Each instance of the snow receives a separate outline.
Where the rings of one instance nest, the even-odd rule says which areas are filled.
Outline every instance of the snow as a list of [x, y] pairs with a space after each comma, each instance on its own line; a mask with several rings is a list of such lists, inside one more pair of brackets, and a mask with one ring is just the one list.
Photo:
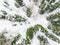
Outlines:
[[[38, 6], [34, 4], [32, 0], [24, 0], [24, 2], [26, 6], [27, 7], [31, 7], [32, 9], [33, 14], [32, 14], [31, 18], [27, 18], [27, 21], [26, 23], [27, 23], [28, 24], [23, 23], [22, 24], [21, 26], [20, 23], [14, 22], [18, 25], [16, 26], [11, 26], [15, 23], [13, 22], [11, 22], [7, 20], [0, 20], [0, 33], [4, 31], [7, 31], [9, 33], [4, 35], [6, 35], [6, 37], [10, 37], [10, 35], [14, 36], [19, 33], [20, 35], [21, 33], [22, 38], [26, 38], [26, 34], [27, 28], [28, 28], [37, 24], [39, 24], [46, 28], [47, 28], [47, 27], [49, 23], [46, 19], [46, 15], [47, 16], [51, 14], [53, 14], [59, 11], [60, 9], [60, 8], [58, 9], [57, 9], [51, 13], [47, 14], [49, 13], [43, 14], [45, 15], [40, 15], [38, 12], [39, 7]], [[7, 8], [3, 6], [4, 2], [4, 0], [0, 0], [0, 10], [5, 10], [8, 14], [9, 15], [19, 14], [24, 17], [26, 17], [26, 12], [24, 12], [25, 8], [26, 7], [21, 8], [23, 7], [19, 8], [19, 9], [14, 6], [14, 2], [16, 1], [12, 0], [7, 0], [10, 6]], [[36, 34], [33, 39], [31, 45], [39, 45], [39, 40], [37, 38], [38, 35], [43, 33], [41, 33], [40, 31], [40, 33], [36, 33]], [[58, 44], [50, 39], [48, 39], [51, 45], [60, 45], [60, 44]], [[30, 23], [29, 25], [27, 22], [31, 22]], [[11, 8], [12, 10], [13, 11], [10, 10]], [[1, 15], [1, 11], [0, 13]], [[23, 9], [24, 9], [24, 10], [23, 11]]]

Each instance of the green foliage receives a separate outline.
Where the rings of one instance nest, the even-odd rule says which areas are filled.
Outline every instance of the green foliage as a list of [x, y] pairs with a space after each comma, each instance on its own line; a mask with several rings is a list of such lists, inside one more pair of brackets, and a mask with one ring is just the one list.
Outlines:
[[30, 41], [33, 37], [36, 32], [39, 31], [40, 28], [42, 30], [40, 31], [46, 34], [48, 34], [48, 32], [45, 28], [38, 24], [37, 24], [33, 27], [28, 28], [26, 34], [26, 38], [27, 44], [30, 44]]
[[15, 17], [15, 21], [20, 22], [25, 22], [26, 20], [26, 19], [18, 15], [15, 15], [14, 19]]
[[30, 8], [27, 8], [26, 13], [27, 17], [31, 17], [32, 11]]
[[53, 32], [54, 33], [59, 36], [60, 36], [60, 13], [59, 12], [53, 15], [48, 16], [47, 19], [47, 20], [51, 22], [52, 23], [48, 25], [48, 28], [52, 30]]
[[20, 34], [19, 34], [15, 37], [14, 37], [11, 43], [11, 45], [16, 45], [16, 41], [18, 41], [20, 37]]
[[[20, 16], [16, 14], [14, 15], [16, 16], [7, 15], [9, 16], [5, 15], [0, 15], [0, 19], [3, 19], [11, 21], [20, 22], [25, 22], [27, 20], [21, 16]], [[14, 20], [13, 21], [13, 19], [14, 19]]]
[[39, 40], [41, 45], [48, 45], [49, 43], [47, 39], [43, 36], [39, 36], [37, 37]]
[[41, 31], [45, 33], [49, 33], [48, 32], [45, 28], [41, 26]]
[[[56, 18], [60, 18], [60, 13], [58, 12], [56, 14], [53, 14], [47, 17], [47, 19], [48, 21], [53, 21], [54, 19], [56, 19]], [[53, 20], [52, 19], [53, 19]]]
[[35, 34], [37, 30], [38, 32], [40, 28], [40, 31], [44, 33], [47, 37], [54, 41], [58, 42], [59, 44], [60, 39], [58, 38], [54, 35], [48, 32], [47, 29], [45, 29], [42, 25], [36, 24], [35, 26], [28, 29], [26, 35], [27, 33], [27, 37], [30, 39], [29, 37], [31, 36], [32, 37], [31, 40], [33, 38], [33, 34]]
[[5, 45], [6, 43], [6, 38], [3, 33], [0, 33], [0, 45]]
[[9, 6], [8, 2], [4, 1], [4, 3], [8, 6]]
[[53, 3], [57, 0], [42, 0], [41, 5], [39, 7], [39, 12], [40, 14], [44, 14], [46, 12], [51, 12], [60, 7], [60, 5], [59, 1], [57, 2], [53, 5], [52, 3]]
[[2, 15], [0, 18], [1, 19], [5, 19], [6, 18], [5, 15]]
[[26, 43], [29, 44], [30, 44], [30, 39], [31, 41], [33, 37], [36, 32], [36, 31], [40, 30], [38, 28], [38, 24], [33, 27], [28, 28], [26, 34]]
[[[45, 29], [42, 25], [36, 24], [36, 25], [27, 29], [26, 35], [26, 39], [22, 40], [23, 41], [19, 44], [16, 44], [16, 43], [20, 38], [20, 34], [19, 34], [12, 39], [10, 45], [30, 45], [31, 44], [31, 40], [32, 40], [34, 35], [37, 31], [40, 31], [46, 35], [46, 37], [47, 37], [56, 42], [60, 43], [60, 39], [58, 38], [54, 35], [48, 32], [47, 29]], [[43, 45], [45, 45], [49, 44], [48, 40], [46, 40], [48, 39], [43, 36], [38, 36], [38, 40], [39, 38], [41, 45], [43, 42]], [[17, 17], [18, 17], [18, 16], [17, 15]], [[39, 30], [39, 29], [40, 29], [41, 30]], [[41, 44], [41, 42], [42, 42], [42, 43]]]
[[30, 39], [32, 39], [34, 31], [34, 28], [33, 27], [29, 27], [31, 28], [27, 29], [26, 35], [29, 36]]
[[33, 36], [36, 32], [37, 31], [39, 30], [39, 25], [38, 24], [33, 27], [28, 28], [26, 33], [27, 37], [29, 37], [31, 40], [33, 37]]
[[18, 3], [14, 5], [17, 7], [18, 6], [23, 6], [23, 0], [14, 0]]
[[5, 15], [7, 15], [7, 12], [3, 10], [0, 11]]
[[58, 38], [52, 34], [49, 34], [49, 38], [50, 38], [55, 41], [56, 41], [56, 42], [60, 39]]
[[16, 3], [15, 4], [15, 5], [18, 9], [20, 6]]
[[31, 44], [30, 40], [27, 36], [26, 39], [26, 45]]
[[[53, 14], [47, 17], [47, 20], [51, 23], [48, 25], [48, 29], [51, 29], [53, 33], [54, 33], [59, 36], [60, 36], [60, 13], [58, 12], [55, 14]], [[49, 34], [49, 36], [48, 37], [57, 42], [60, 43], [60, 39], [53, 35], [54, 34]]]

